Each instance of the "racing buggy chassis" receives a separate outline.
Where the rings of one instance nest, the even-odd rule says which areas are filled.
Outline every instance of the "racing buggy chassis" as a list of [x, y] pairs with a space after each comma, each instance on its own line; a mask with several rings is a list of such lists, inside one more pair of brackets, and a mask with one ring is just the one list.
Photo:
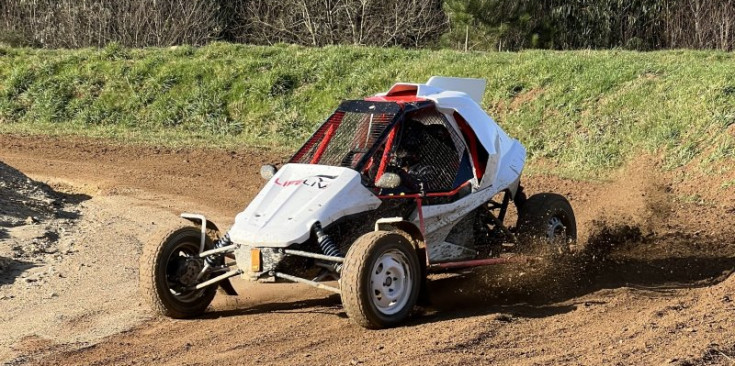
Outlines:
[[[236, 276], [259, 282], [298, 282], [340, 294], [345, 311], [354, 322], [371, 329], [397, 325], [407, 317], [424, 290], [427, 273], [495, 264], [524, 262], [545, 254], [565, 254], [576, 241], [576, 224], [572, 208], [564, 197], [549, 192], [526, 197], [519, 182], [526, 155], [525, 147], [509, 136], [478, 106], [485, 89], [485, 80], [433, 77], [425, 84], [396, 83], [388, 92], [361, 100], [344, 101], [283, 167], [263, 166], [260, 174], [269, 181], [236, 220], [228, 232], [222, 234], [215, 224], [198, 214], [181, 215], [193, 223], [172, 230], [157, 241], [146, 244], [141, 260], [141, 289], [155, 310], [174, 318], [194, 317], [205, 311], [220, 286], [228, 295], [237, 295], [229, 279]], [[511, 201], [517, 206], [518, 218], [515, 227], [503, 224]]]

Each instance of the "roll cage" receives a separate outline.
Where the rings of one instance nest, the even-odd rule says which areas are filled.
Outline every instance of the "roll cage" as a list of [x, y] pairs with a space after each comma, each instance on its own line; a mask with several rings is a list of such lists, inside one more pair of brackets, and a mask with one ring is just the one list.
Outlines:
[[[431, 135], [419, 142], [422, 158], [427, 160], [424, 165], [434, 165], [449, 172], [434, 174], [425, 192], [430, 196], [444, 197], [456, 194], [461, 190], [469, 191], [471, 178], [480, 179], [478, 164], [476, 137], [456, 112], [451, 124], [444, 114], [438, 111], [433, 101], [415, 99], [409, 102], [377, 100], [351, 100], [342, 102], [336, 110], [291, 158], [288, 163], [316, 164], [348, 167], [362, 173], [364, 186], [375, 189], [381, 198], [394, 196], [399, 193], [401, 197], [409, 198], [406, 194], [420, 193], [415, 191], [382, 190], [376, 187], [376, 183], [385, 172], [396, 168], [396, 153], [406, 141], [417, 136], [407, 137], [413, 132], [407, 125], [418, 120], [429, 130], [439, 131], [439, 136]], [[440, 128], [444, 125], [446, 133]], [[458, 155], [453, 158], [452, 153]]]

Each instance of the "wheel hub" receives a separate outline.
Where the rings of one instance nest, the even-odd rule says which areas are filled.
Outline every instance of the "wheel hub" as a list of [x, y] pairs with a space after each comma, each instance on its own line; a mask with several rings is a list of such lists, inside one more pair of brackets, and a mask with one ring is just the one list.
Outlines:
[[203, 265], [201, 261], [191, 257], [186, 257], [180, 264], [178, 271], [178, 279], [180, 283], [187, 287], [196, 285], [198, 275], [203, 270]]
[[406, 303], [408, 302], [412, 286], [412, 281], [408, 267], [408, 260], [405, 255], [398, 251], [389, 251], [382, 254], [375, 263], [371, 275], [371, 300], [378, 311], [386, 315], [392, 315], [402, 310]]
[[568, 247], [569, 243], [567, 237], [567, 227], [559, 217], [555, 216], [548, 220], [547, 231], [547, 237], [552, 246], [554, 250], [560, 253], [563, 253], [569, 250]]
[[561, 239], [565, 239], [566, 235], [566, 227], [563, 223], [561, 219], [555, 216], [550, 219], [548, 223], [547, 230], [547, 237], [552, 241]]

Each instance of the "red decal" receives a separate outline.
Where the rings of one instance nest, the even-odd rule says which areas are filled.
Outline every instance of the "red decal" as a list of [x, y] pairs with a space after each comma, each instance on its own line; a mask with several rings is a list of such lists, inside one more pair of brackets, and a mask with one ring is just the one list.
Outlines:
[[275, 184], [280, 186], [287, 187], [293, 185], [298, 185], [302, 183], [304, 181], [300, 180], [295, 180], [282, 182], [277, 178], [276, 177]]
[[294, 180], [282, 182], [277, 177], [274, 182], [274, 183], [279, 186], [285, 187], [301, 185], [304, 185], [321, 189], [327, 188], [332, 179], [336, 179], [336, 176], [319, 175], [310, 177], [302, 180]]

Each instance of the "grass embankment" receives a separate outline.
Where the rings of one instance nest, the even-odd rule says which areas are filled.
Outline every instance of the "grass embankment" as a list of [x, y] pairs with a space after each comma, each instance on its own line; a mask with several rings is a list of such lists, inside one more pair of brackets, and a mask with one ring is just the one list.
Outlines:
[[666, 167], [673, 168], [693, 162], [715, 173], [734, 164], [735, 150], [735, 54], [719, 52], [675, 51], [648, 53], [609, 51], [486, 53], [346, 47], [308, 48], [292, 46], [262, 47], [215, 43], [202, 48], [182, 47], [167, 49], [125, 49], [112, 45], [104, 49], [64, 50], [40, 50], [0, 48], [0, 132], [16, 132], [87, 135], [170, 145], [193, 144], [231, 147], [239, 144], [291, 148], [300, 144], [342, 99], [357, 98], [383, 91], [396, 81], [423, 82], [433, 75], [487, 78], [488, 83], [483, 105], [509, 134], [521, 140], [528, 147], [531, 157], [549, 162], [560, 172], [588, 178], [618, 166], [642, 152], [661, 156]]

